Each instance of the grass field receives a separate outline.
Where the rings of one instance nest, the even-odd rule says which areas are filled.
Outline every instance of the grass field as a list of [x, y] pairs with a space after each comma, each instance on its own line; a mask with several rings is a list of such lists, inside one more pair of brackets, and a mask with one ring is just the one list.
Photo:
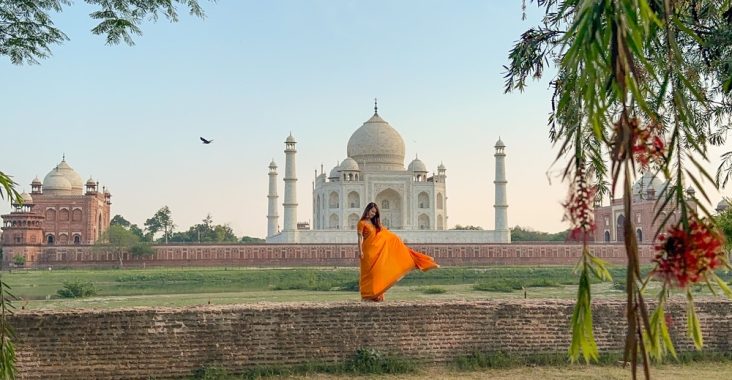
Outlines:
[[[2, 277], [11, 287], [13, 293], [22, 300], [18, 302], [27, 309], [106, 308], [137, 306], [185, 306], [190, 305], [248, 303], [264, 301], [277, 302], [305, 301], [318, 302], [358, 300], [358, 270], [354, 268], [151, 268], [145, 269], [45, 270], [16, 270], [2, 273]], [[561, 266], [549, 267], [450, 267], [423, 273], [413, 271], [387, 293], [387, 300], [451, 299], [544, 298], [573, 299], [576, 295], [577, 278], [571, 267]], [[624, 298], [624, 268], [611, 268], [615, 283], [596, 283], [593, 287], [593, 296], [597, 298]], [[63, 287], [65, 282], [91, 283], [97, 291], [95, 296], [80, 298], [61, 298], [56, 292]], [[700, 288], [698, 293], [707, 294], [708, 290]], [[653, 290], [655, 283], [651, 283], [649, 290]]]

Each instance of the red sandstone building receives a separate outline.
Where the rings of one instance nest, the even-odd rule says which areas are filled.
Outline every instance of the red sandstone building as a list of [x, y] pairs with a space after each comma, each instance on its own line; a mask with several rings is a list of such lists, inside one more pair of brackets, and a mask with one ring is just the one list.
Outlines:
[[109, 226], [110, 216], [111, 194], [106, 189], [98, 190], [99, 184], [90, 178], [85, 184], [80, 176], [64, 159], [48, 173], [42, 184], [38, 178], [33, 180], [30, 194], [24, 192], [21, 196], [23, 203], [14, 204], [11, 213], [2, 216], [2, 237], [0, 241], [6, 252], [5, 256], [7, 260], [19, 254], [25, 256], [27, 260], [32, 262], [42, 246], [57, 245], [89, 245], [94, 243]]
[[[665, 208], [669, 211], [663, 211], [657, 221], [653, 224], [656, 204], [658, 197], [666, 187], [667, 183], [647, 172], [633, 184], [632, 215], [625, 215], [623, 204], [623, 199], [613, 199], [609, 206], [595, 207], [595, 218], [596, 228], [594, 238], [596, 242], [615, 243], [620, 243], [624, 241], [623, 230], [626, 222], [631, 216], [634, 225], [638, 242], [642, 244], [652, 244], [655, 239], [655, 234], [660, 224], [673, 207], [669, 205]], [[672, 224], [677, 221], [678, 215], [673, 213], [667, 223]], [[691, 187], [686, 190], [689, 197], [694, 197], [695, 191]]]

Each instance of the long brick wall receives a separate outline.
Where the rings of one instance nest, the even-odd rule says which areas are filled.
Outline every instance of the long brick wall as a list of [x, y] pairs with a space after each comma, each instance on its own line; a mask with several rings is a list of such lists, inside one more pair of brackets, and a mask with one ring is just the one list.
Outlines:
[[[573, 306], [571, 301], [543, 300], [504, 301], [390, 302], [375, 304], [356, 302], [293, 304], [261, 304], [188, 308], [140, 308], [115, 310], [37, 311], [20, 311], [10, 320], [16, 330], [16, 349], [21, 379], [81, 379], [104, 378], [127, 379], [167, 379], [187, 377], [202, 366], [216, 363], [235, 373], [259, 366], [292, 365], [311, 362], [334, 363], [345, 361], [359, 348], [373, 348], [383, 352], [431, 363], [442, 363], [473, 352], [544, 353], [566, 353], [569, 342], [569, 322]], [[705, 351], [729, 352], [732, 347], [732, 302], [702, 299], [697, 305], [705, 340]], [[595, 336], [601, 352], [622, 352], [625, 330], [623, 301], [600, 301], [594, 305]], [[694, 349], [685, 334], [684, 303], [672, 303], [667, 307], [672, 318], [671, 333], [678, 351], [688, 351]]]
[[[266, 244], [262, 245], [174, 245], [154, 246], [155, 252], [151, 257], [137, 258], [125, 253], [123, 257], [124, 265], [131, 267], [154, 266], [357, 266], [356, 246], [351, 244]], [[582, 245], [576, 244], [416, 244], [411, 247], [432, 256], [442, 265], [534, 265], [551, 264], [572, 265], [576, 263], [581, 254]], [[30, 247], [20, 247], [6, 246], [4, 257], [7, 262], [17, 254], [25, 255], [28, 267], [110, 267], [119, 265], [117, 255], [87, 246], [76, 246]], [[612, 263], [624, 263], [626, 259], [624, 246], [619, 244], [597, 244], [590, 247], [594, 254]], [[641, 260], [648, 263], [653, 257], [652, 245], [640, 245]]]

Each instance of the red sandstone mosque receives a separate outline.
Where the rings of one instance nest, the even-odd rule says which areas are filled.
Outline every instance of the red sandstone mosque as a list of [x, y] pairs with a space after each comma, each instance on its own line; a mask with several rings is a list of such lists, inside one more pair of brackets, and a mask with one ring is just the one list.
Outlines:
[[13, 210], [8, 214], [2, 215], [2, 234], [1, 245], [5, 247], [16, 247], [12, 251], [16, 254], [26, 254], [28, 260], [33, 261], [33, 255], [41, 246], [56, 245], [92, 245], [110, 225], [110, 216], [111, 194], [106, 188], [99, 189], [99, 183], [90, 178], [85, 184], [80, 175], [64, 159], [45, 176], [42, 184], [37, 177], [31, 182], [31, 194], [24, 192], [21, 196], [23, 202], [13, 204]]
[[[674, 224], [678, 219], [678, 214], [673, 212], [673, 208], [670, 204], [661, 212], [661, 216], [654, 224], [655, 209], [658, 198], [669, 184], [649, 172], [645, 172], [633, 185], [632, 190], [633, 194], [632, 201], [633, 215], [625, 215], [622, 197], [611, 200], [610, 205], [595, 207], [595, 219], [596, 227], [594, 239], [596, 242], [615, 243], [624, 242], [623, 229], [628, 218], [633, 218], [637, 240], [641, 244], [651, 244], [655, 239], [655, 234], [660, 224], [669, 212], [672, 213], [667, 224]], [[690, 186], [686, 191], [688, 197], [694, 200], [695, 190]]]

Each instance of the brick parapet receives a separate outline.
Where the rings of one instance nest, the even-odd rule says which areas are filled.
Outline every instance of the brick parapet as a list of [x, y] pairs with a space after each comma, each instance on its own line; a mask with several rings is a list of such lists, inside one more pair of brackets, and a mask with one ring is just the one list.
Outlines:
[[[128, 253], [124, 253], [124, 265], [131, 267], [156, 266], [357, 266], [356, 246], [351, 244], [265, 244], [261, 245], [164, 245], [154, 246], [155, 253], [149, 257], [133, 257]], [[578, 244], [415, 244], [410, 247], [434, 257], [441, 265], [574, 265], [580, 257], [582, 246]], [[30, 250], [20, 247], [7, 246], [4, 257], [6, 261], [18, 254], [24, 254], [28, 267], [111, 267], [119, 265], [116, 255], [90, 246], [70, 246], [34, 247]], [[618, 244], [596, 244], [590, 246], [591, 251], [600, 258], [616, 264], [626, 263], [625, 246]], [[641, 261], [648, 262], [654, 257], [652, 245], [639, 245]]]
[[[517, 354], [566, 353], [570, 341], [569, 324], [574, 302], [558, 300], [502, 300], [494, 301], [389, 302], [377, 304], [356, 302], [316, 303], [273, 303], [185, 308], [135, 308], [112, 310], [21, 311], [10, 318], [16, 330], [16, 349], [21, 379], [76, 379], [80, 378], [161, 379], [188, 377], [205, 365], [215, 363], [234, 373], [261, 366], [284, 366], [309, 363], [337, 363], [349, 359], [358, 348], [366, 347], [429, 363], [443, 363], [473, 352], [504, 352]], [[707, 299], [697, 301], [697, 309], [705, 339], [705, 350], [728, 353], [732, 346], [732, 302]], [[596, 301], [593, 306], [595, 337], [601, 352], [622, 352], [625, 334], [624, 301]], [[670, 331], [678, 351], [689, 351], [694, 349], [685, 332], [685, 304], [672, 302], [666, 307], [672, 319]]]

